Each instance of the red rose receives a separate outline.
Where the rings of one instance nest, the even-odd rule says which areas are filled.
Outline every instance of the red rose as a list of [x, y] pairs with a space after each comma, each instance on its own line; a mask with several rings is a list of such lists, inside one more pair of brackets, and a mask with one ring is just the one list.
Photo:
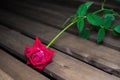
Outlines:
[[46, 65], [52, 61], [52, 57], [54, 53], [54, 51], [49, 49], [50, 48], [47, 48], [42, 44], [38, 38], [37, 36], [36, 39], [36, 40], [33, 46], [32, 47], [31, 49], [29, 46], [26, 46], [25, 51], [24, 52], [28, 60], [27, 59], [27, 64], [32, 64], [34, 68], [41, 70], [43, 70], [46, 66]]

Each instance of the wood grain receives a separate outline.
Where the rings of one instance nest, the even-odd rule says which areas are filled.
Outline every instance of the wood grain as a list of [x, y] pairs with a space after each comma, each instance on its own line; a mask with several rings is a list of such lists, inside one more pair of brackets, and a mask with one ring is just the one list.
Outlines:
[[[89, 41], [85, 40], [84, 40], [73, 35], [65, 32], [54, 44], [56, 45], [54, 47], [58, 49], [67, 53], [68, 54], [78, 58], [79, 59], [91, 64], [95, 66], [112, 74], [114, 74], [120, 76], [120, 70], [119, 72], [120, 66], [120, 62], [119, 64], [120, 58], [120, 52], [110, 48], [100, 45], [98, 45]], [[48, 26], [46, 25], [35, 22], [20, 16], [18, 16], [14, 14], [7, 13], [7, 15], [3, 17], [2, 22], [9, 26], [10, 27], [18, 30], [25, 34], [32, 36], [38, 36], [43, 40], [47, 41], [48, 43], [59, 31], [59, 30]], [[5, 12], [4, 15], [6, 14]], [[73, 44], [74, 41], [74, 46]], [[99, 64], [101, 65], [98, 65]]]
[[0, 68], [0, 80], [14, 80], [14, 79], [2, 70]]
[[[41, 74], [32, 69], [26, 65], [16, 59], [9, 55], [5, 52], [0, 49], [0, 68], [4, 71], [11, 76], [13, 76], [11, 77], [15, 80], [49, 80], [49, 79], [45, 77]], [[2, 79], [5, 80], [10, 80], [8, 79]], [[2, 80], [1, 78], [0, 80]]]
[[[80, 61], [76, 59], [62, 53], [54, 49], [55, 50], [55, 54], [53, 58], [53, 62], [46, 67], [44, 71], [45, 72], [53, 77], [54, 77], [58, 80], [84, 80], [82, 79], [87, 80], [102, 80], [100, 79], [105, 80], [120, 80], [120, 78], [118, 78], [114, 76], [104, 72], [87, 64]], [[26, 45], [30, 45], [33, 44], [33, 40], [23, 35], [22, 35], [19, 33], [9, 29], [2, 26], [0, 26], [0, 35], [1, 33], [0, 40], [0, 44], [5, 45], [1, 47], [3, 47], [7, 49], [10, 48], [11, 50], [10, 52], [14, 51], [17, 52], [13, 54], [19, 54], [24, 56], [23, 50], [24, 52], [24, 48]], [[19, 71], [27, 70], [22, 68], [25, 68], [21, 66], [19, 67], [23, 69], [19, 69], [16, 64], [19, 64], [19, 62], [15, 60], [3, 52], [1, 51], [2, 54], [0, 54], [0, 63], [3, 65], [0, 65], [1, 66], [8, 65], [12, 64], [11, 65], [9, 69], [16, 70], [21, 70]], [[1, 67], [5, 69], [3, 70], [7, 70], [9, 68]], [[15, 69], [11, 69], [14, 68], [11, 66], [14, 66]], [[7, 61], [3, 63], [2, 63], [3, 61]], [[15, 65], [13, 62], [15, 62], [16, 61]], [[31, 71], [29, 70], [28, 70], [26, 71]], [[29, 72], [28, 72], [29, 74], [31, 73]], [[23, 74], [22, 72], [21, 76]], [[9, 59], [11, 60], [6, 60]], [[27, 73], [26, 76], [28, 75]], [[25, 76], [24, 74], [23, 76]], [[24, 72], [25, 74], [25, 71]]]
[[[37, 6], [24, 3], [20, 4], [20, 2], [16, 2], [12, 3], [12, 7], [10, 4], [6, 5], [10, 7], [9, 8], [10, 10], [15, 12], [24, 16], [26, 16], [33, 19], [49, 25], [52, 26], [56, 27], [60, 29], [65, 28], [62, 26], [61, 25], [65, 20], [67, 18], [73, 14], [73, 12], [74, 14], [76, 9], [71, 8], [63, 7], [62, 6], [53, 4], [47, 3], [42, 2], [41, 4], [39, 3], [40, 6]], [[114, 36], [110, 34], [112, 33], [108, 33], [105, 38], [103, 42], [103, 45], [107, 45], [105, 46], [113, 48], [119, 50], [120, 50], [120, 38], [118, 37], [112, 37]], [[76, 26], [73, 26], [73, 27], [68, 30], [68, 31], [72, 33], [77, 34], [79, 33]], [[96, 31], [94, 32], [93, 33], [90, 38], [91, 40], [96, 41], [96, 37], [97, 35]], [[88, 25], [86, 22], [86, 26], [89, 26], [91, 25]], [[49, 20], [46, 19], [50, 18], [49, 19]], [[119, 22], [118, 20], [117, 22]], [[53, 23], [54, 21], [54, 25]], [[17, 7], [14, 7], [15, 6]]]

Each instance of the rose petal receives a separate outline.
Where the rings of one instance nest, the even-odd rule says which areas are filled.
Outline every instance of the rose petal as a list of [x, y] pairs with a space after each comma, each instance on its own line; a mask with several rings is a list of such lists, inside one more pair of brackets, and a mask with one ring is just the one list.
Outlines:
[[24, 52], [26, 54], [32, 53], [31, 52], [31, 48], [28, 46], [26, 46]]
[[36, 39], [34, 43], [32, 48], [33, 48], [37, 49], [42, 47], [43, 46], [41, 42], [37, 36]]
[[[34, 65], [33, 66], [41, 65], [46, 63], [46, 59], [44, 54], [39, 52], [35, 52], [37, 53], [33, 53], [29, 58], [30, 62]], [[39, 58], [39, 60], [36, 59]], [[42, 54], [43, 54], [43, 55], [42, 56]]]
[[45, 52], [46, 59], [47, 63], [51, 62], [52, 60], [52, 56], [53, 58], [54, 51], [47, 48], [44, 52]]
[[47, 65], [48, 64], [45, 64], [41, 65], [35, 66], [33, 67], [39, 70], [43, 70]]
[[28, 60], [27, 59], [27, 64], [32, 64], [34, 68], [41, 70], [43, 70], [46, 65], [52, 61], [52, 58], [54, 54], [54, 51], [49, 49], [50, 48], [46, 48], [41, 42], [37, 36], [36, 39], [31, 49], [29, 46], [26, 46], [25, 51], [24, 52]]

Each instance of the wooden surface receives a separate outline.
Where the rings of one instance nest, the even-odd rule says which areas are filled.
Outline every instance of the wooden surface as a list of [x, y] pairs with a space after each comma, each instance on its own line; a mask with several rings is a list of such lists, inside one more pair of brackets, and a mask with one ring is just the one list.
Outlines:
[[[99, 68], [110, 73], [115, 75], [120, 76], [120, 70], [119, 72], [120, 66], [120, 52], [116, 50], [100, 45], [98, 45], [87, 40], [85, 40], [71, 34], [65, 32], [54, 44], [56, 44], [53, 46], [61, 51], [63, 51], [70, 55], [79, 59], [86, 62]], [[13, 14], [7, 13], [2, 14], [2, 12], [1, 11], [2, 16], [4, 16], [3, 20], [1, 17], [1, 21], [10, 27], [14, 29], [16, 29], [23, 33], [32, 37], [37, 35], [38, 36], [44, 41], [42, 42], [46, 41], [49, 42], [59, 31], [59, 30], [49, 26], [36, 22], [33, 21], [25, 18], [24, 17]], [[22, 52], [22, 47], [21, 50]]]
[[[95, 2], [93, 3], [97, 6], [101, 6], [101, 2], [102, 4], [103, 0], [67, 0], [65, 1], [63, 0], [64, 2], [69, 3], [74, 3], [75, 5], [79, 5], [80, 2], [84, 2], [82, 3], [89, 1]], [[120, 3], [120, 2], [119, 2], [116, 0], [106, 0], [106, 2], [105, 7], [110, 8], [111, 8], [115, 9], [119, 11], [120, 9], [119, 7]], [[62, 0], [58, 0], [60, 1]]]
[[[64, 28], [63, 27], [62, 25], [61, 27], [62, 24], [65, 20], [66, 19], [70, 16], [75, 13], [76, 9], [74, 8], [69, 8], [62, 6], [54, 4], [42, 2], [43, 3], [37, 3], [40, 5], [35, 6], [37, 5], [26, 4], [28, 3], [21, 3], [20, 5], [20, 2], [14, 2], [13, 1], [12, 6], [10, 4], [6, 5], [9, 6], [10, 10], [16, 12], [18, 14], [22, 14], [20, 15], [26, 16], [33, 19], [34, 20], [38, 20], [36, 21], [40, 22], [53, 26], [51, 27], [56, 27], [60, 29]], [[108, 33], [105, 38], [103, 42], [103, 44], [107, 46], [108, 47], [110, 47], [116, 49], [120, 51], [120, 38], [118, 37], [112, 37], [114, 36], [110, 34], [112, 33]], [[75, 34], [78, 34], [78, 31], [76, 26], [72, 26], [74, 27], [71, 27], [68, 31]], [[96, 39], [96, 33], [97, 35], [96, 31], [94, 32], [93, 32], [90, 38], [91, 40], [95, 41]], [[86, 26], [91, 26], [87, 24], [86, 24]], [[116, 21], [117, 23], [120, 21]], [[46, 19], [50, 18], [49, 19], [49, 20]], [[14, 7], [15, 6], [17, 7]]]
[[0, 68], [0, 80], [14, 80], [14, 79], [2, 70]]
[[[120, 80], [120, 78], [118, 78], [114, 76], [104, 72], [98, 69], [87, 64], [76, 59], [62, 53], [54, 49], [55, 50], [55, 54], [53, 58], [53, 62], [46, 67], [44, 71], [46, 73], [59, 80], [84, 80], [82, 79], [87, 80]], [[30, 45], [33, 44], [33, 40], [23, 35], [22, 35], [19, 33], [9, 29], [2, 26], [0, 26], [0, 35], [1, 33], [0, 40], [0, 44], [5, 45], [1, 47], [3, 47], [8, 50], [11, 49], [11, 54], [12, 53], [13, 53], [12, 50], [13, 51], [17, 52], [13, 54], [17, 54], [24, 56], [23, 52], [24, 48], [26, 45]], [[30, 70], [23, 69], [25, 67], [20, 66], [20, 68], [23, 68], [21, 69], [19, 69], [16, 64], [20, 63], [18, 62], [20, 61], [15, 60], [12, 58], [11, 57], [10, 60], [6, 61], [6, 59], [9, 59], [9, 57], [9, 56], [2, 51], [0, 52], [3, 54], [0, 54], [0, 60], [2, 65], [0, 65], [5, 70], [7, 70], [5, 66], [6, 65], [10, 64], [11, 62], [11, 67], [10, 65], [8, 69], [11, 69], [14, 71], [14, 70], [18, 70], [17, 72], [25, 70], [28, 71], [29, 75], [33, 73], [30, 72]], [[14, 68], [16, 69], [12, 69], [13, 68], [12, 66], [16, 67]], [[23, 73], [20, 75], [25, 76]], [[31, 76], [31, 79], [34, 80], [32, 79], [33, 77]], [[6, 73], [10, 73], [12, 72], [8, 72]], [[4, 63], [1, 62], [5, 61], [4, 62]], [[36, 78], [35, 76], [34, 78]], [[20, 80], [22, 80], [21, 78]], [[25, 74], [25, 71], [24, 72]], [[26, 75], [27, 77], [27, 74]]]
[[[5, 52], [0, 49], [0, 69], [1, 69], [11, 76], [14, 80], [50, 80], [39, 73], [29, 67], [16, 59], [9, 55]], [[0, 79], [1, 80], [11, 80], [13, 79], [9, 79], [5, 78], [7, 79]], [[2, 75], [5, 76], [7, 75]]]
[[[26, 1], [18, 0], [5, 0], [1, 2], [0, 19], [0, 52], [0, 75], [1, 75], [7, 79], [6, 75], [14, 79], [15, 80], [48, 80], [48, 78], [51, 80], [105, 80], [120, 80], [120, 38], [113, 37], [108, 33], [106, 38], [104, 39], [104, 43], [100, 45], [99, 45], [94, 42], [95, 40], [96, 35], [95, 30], [92, 34], [90, 40], [85, 40], [75, 35], [78, 35], [78, 31], [75, 24], [73, 27], [72, 27], [66, 32], [59, 37], [56, 41], [51, 47], [55, 52], [55, 54], [53, 58], [53, 62], [51, 63], [40, 73], [34, 70], [21, 62], [21, 60], [25, 63], [26, 59], [23, 52], [26, 45], [28, 45], [32, 46], [33, 45], [35, 36], [39, 36], [40, 40], [45, 44], [48, 44], [57, 33], [63, 28], [61, 25], [65, 20], [68, 17], [72, 15], [76, 11], [78, 4], [78, 2], [82, 3], [86, 1], [87, 0], [73, 0], [75, 1], [67, 0], [66, 1], [60, 0], [53, 1], [45, 0], [46, 1], [40, 0], [42, 1], [36, 0], [24, 0]], [[90, 9], [92, 10], [97, 9], [99, 4], [96, 4], [100, 1], [96, 1], [95, 5]], [[118, 24], [120, 20], [117, 19], [116, 21]], [[112, 6], [114, 5], [110, 5], [115, 8], [118, 5]], [[115, 9], [119, 11], [119, 7]], [[6, 52], [2, 51], [4, 50], [8, 52]], [[88, 24], [85, 25], [89, 26]], [[64, 4], [62, 3], [65, 2]], [[67, 2], [68, 4], [65, 3]]]

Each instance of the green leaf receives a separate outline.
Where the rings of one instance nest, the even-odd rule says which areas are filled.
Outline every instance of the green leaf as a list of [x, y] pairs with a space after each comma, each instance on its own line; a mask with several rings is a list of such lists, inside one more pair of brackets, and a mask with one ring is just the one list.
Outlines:
[[91, 24], [97, 26], [101, 26], [103, 23], [102, 19], [97, 15], [92, 13], [91, 13], [87, 15], [87, 21]]
[[115, 19], [113, 15], [111, 14], [108, 14], [104, 15], [103, 23], [103, 27], [106, 29], [109, 29], [113, 20]]
[[103, 22], [103, 26], [105, 29], [109, 29], [111, 25], [112, 21], [106, 18], [102, 21], [105, 21]]
[[80, 37], [84, 38], [85, 39], [89, 39], [90, 35], [90, 29], [88, 28], [84, 30], [80, 33]]
[[87, 11], [89, 8], [93, 3], [94, 2], [87, 2], [79, 6], [78, 11], [77, 9], [77, 14], [80, 16], [84, 16], [87, 12]]
[[92, 2], [86, 2], [85, 4], [88, 10], [88, 8], [94, 3]]
[[83, 18], [79, 18], [77, 22], [77, 25], [79, 32], [83, 32], [82, 31], [84, 27], [84, 19]]
[[115, 21], [115, 17], [111, 14], [105, 14], [104, 17], [107, 18], [108, 18], [113, 21], [114, 19]]
[[120, 33], [117, 33], [114, 29], [116, 26], [117, 25], [119, 24], [114, 24], [112, 28], [112, 34], [115, 36], [120, 36]]
[[112, 35], [115, 36], [120, 36], [120, 34], [118, 33], [113, 30], [112, 31]]
[[77, 20], [77, 16], [79, 15], [75, 14], [71, 16], [71, 22], [73, 22]]
[[81, 4], [83, 5], [79, 5], [81, 6], [79, 7], [77, 12], [79, 16], [84, 16], [86, 14], [87, 10], [87, 8], [85, 4]]
[[98, 32], [97, 39], [97, 43], [98, 43], [102, 42], [105, 36], [105, 30], [102, 28], [100, 28]]
[[114, 27], [114, 31], [117, 31], [115, 32], [120, 33], [120, 24], [116, 24], [112, 27]]

